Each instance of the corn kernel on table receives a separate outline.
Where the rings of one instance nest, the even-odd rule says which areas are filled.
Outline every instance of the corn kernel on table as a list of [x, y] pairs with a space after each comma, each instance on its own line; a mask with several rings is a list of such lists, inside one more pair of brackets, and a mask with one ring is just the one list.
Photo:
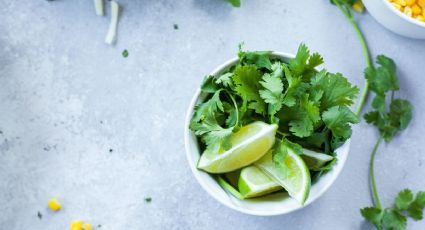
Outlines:
[[[324, 67], [333, 72], [342, 72], [355, 84], [362, 88], [365, 63], [356, 34], [339, 11], [327, 1], [310, 0], [300, 1], [276, 0], [262, 1], [242, 0], [242, 8], [234, 8], [222, 0], [200, 0], [118, 1], [122, 7], [116, 44], [112, 47], [104, 43], [110, 20], [109, 1], [105, 2], [106, 16], [96, 16], [93, 1], [35, 0], [11, 1], [1, 0], [0, 17], [0, 211], [0, 229], [17, 230], [38, 229], [49, 230], [68, 229], [72, 221], [81, 220], [92, 225], [92, 229], [114, 230], [163, 229], [228, 229], [243, 230], [266, 229], [373, 229], [371, 225], [364, 222], [359, 212], [360, 208], [371, 204], [368, 183], [368, 165], [370, 153], [377, 136], [376, 130], [363, 122], [354, 127], [350, 155], [343, 171], [331, 188], [317, 201], [301, 210], [283, 216], [259, 217], [242, 214], [223, 206], [207, 194], [196, 181], [188, 166], [183, 141], [184, 116], [191, 98], [204, 76], [220, 64], [236, 55], [238, 44], [243, 41], [247, 50], [273, 50], [295, 53], [299, 43], [304, 42], [313, 50], [321, 53], [326, 61]], [[425, 124], [422, 118], [425, 110], [425, 41], [407, 39], [387, 31], [366, 13], [357, 17], [374, 56], [383, 53], [393, 58], [398, 65], [401, 88], [399, 96], [411, 100], [414, 105], [414, 118], [409, 128], [389, 144], [381, 147], [376, 160], [376, 175], [381, 202], [389, 206], [398, 191], [407, 187], [416, 191], [424, 188], [425, 158], [423, 147]], [[46, 203], [53, 197], [60, 202], [61, 210], [52, 212]], [[408, 221], [409, 229], [425, 229], [425, 222]], [[128, 49], [128, 58], [123, 58], [122, 51]]]

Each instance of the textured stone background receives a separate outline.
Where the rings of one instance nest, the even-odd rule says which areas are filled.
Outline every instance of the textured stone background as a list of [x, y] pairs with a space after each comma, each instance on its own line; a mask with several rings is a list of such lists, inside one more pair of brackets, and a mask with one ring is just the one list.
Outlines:
[[[12, 230], [40, 229], [47, 230], [67, 229], [72, 219], [84, 219], [107, 230], [132, 229], [372, 229], [370, 225], [364, 224], [358, 209], [371, 203], [367, 180], [368, 160], [377, 132], [363, 123], [355, 127], [350, 155], [345, 168], [336, 182], [321, 199], [304, 209], [288, 215], [272, 217], [258, 217], [240, 214], [221, 205], [203, 191], [191, 174], [186, 161], [183, 140], [183, 119], [190, 99], [204, 75], [236, 53], [238, 43], [244, 41], [247, 49], [270, 49], [294, 53], [300, 42], [306, 42], [311, 49], [323, 53], [328, 70], [342, 72], [355, 84], [363, 86], [362, 71], [365, 65], [356, 36], [341, 14], [325, 0], [309, 0], [299, 1], [281, 0], [265, 1], [243, 0], [243, 8], [234, 9], [221, 0], [132, 0], [120, 1], [124, 9], [119, 26], [118, 43], [112, 47], [103, 43], [110, 18], [95, 16], [92, 0], [59, 0], [51, 2], [43, 0], [1, 1], [0, 14], [0, 183], [0, 228]], [[378, 186], [383, 204], [389, 204], [401, 188], [424, 189], [425, 159], [422, 146], [424, 139], [425, 84], [424, 80], [425, 42], [407, 39], [388, 32], [367, 14], [358, 18], [374, 55], [384, 52], [398, 63], [401, 80], [401, 96], [412, 100], [415, 108], [413, 121], [409, 129], [387, 146], [381, 147], [376, 163]], [[58, 197], [64, 206], [61, 212], [52, 215], [46, 208], [46, 201], [52, 197]], [[425, 229], [424, 222], [409, 223], [410, 229]], [[121, 56], [122, 49], [128, 49], [130, 54], [126, 59]], [[146, 196], [152, 197], [152, 203], [143, 202]], [[37, 217], [38, 210], [44, 215], [41, 221]], [[179, 25], [179, 30], [172, 29], [175, 23]]]

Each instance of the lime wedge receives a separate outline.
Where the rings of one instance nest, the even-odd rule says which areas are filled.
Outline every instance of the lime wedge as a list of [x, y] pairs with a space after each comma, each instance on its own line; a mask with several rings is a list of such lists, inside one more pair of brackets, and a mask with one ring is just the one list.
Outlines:
[[320, 170], [325, 164], [334, 159], [335, 158], [331, 156], [326, 154], [320, 153], [313, 151], [305, 149], [303, 149], [303, 153], [301, 156], [304, 161], [309, 169], [315, 171], [320, 171]]
[[282, 189], [281, 185], [274, 181], [257, 167], [255, 166], [249, 166], [242, 169], [239, 179], [238, 184], [239, 191], [244, 198], [250, 198], [265, 195]]
[[202, 155], [198, 163], [198, 168], [211, 173], [223, 173], [233, 171], [248, 165], [256, 161], [267, 153], [274, 144], [276, 131], [278, 127], [276, 124], [269, 125], [263, 122], [257, 121], [241, 128], [235, 133], [230, 136], [230, 141], [232, 148], [222, 153], [213, 153], [207, 150]]
[[286, 167], [285, 173], [282, 173], [277, 170], [274, 163], [272, 159], [272, 151], [268, 152], [265, 156], [255, 163], [261, 170], [281, 185], [284, 189], [288, 191], [289, 195], [295, 199], [303, 205], [306, 200], [309, 193], [311, 181], [310, 174], [308, 169], [302, 158], [296, 154], [293, 150], [288, 147], [288, 152], [283, 162]]

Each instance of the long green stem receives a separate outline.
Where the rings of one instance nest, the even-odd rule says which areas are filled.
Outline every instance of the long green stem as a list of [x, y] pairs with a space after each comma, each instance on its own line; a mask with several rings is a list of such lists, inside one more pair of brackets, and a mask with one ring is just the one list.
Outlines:
[[[348, 20], [353, 27], [360, 41], [360, 42], [362, 49], [363, 54], [365, 58], [367, 67], [373, 67], [373, 61], [372, 63], [370, 52], [368, 47], [364, 36], [358, 25], [354, 19], [351, 12], [350, 6], [344, 5], [337, 0], [333, 0], [334, 3], [338, 8], [344, 15]], [[367, 81], [366, 81], [357, 106], [355, 113], [359, 117], [363, 107], [368, 95], [369, 89], [369, 85]]]
[[382, 140], [382, 137], [379, 137], [379, 138], [375, 145], [373, 149], [370, 160], [370, 166], [369, 171], [372, 194], [374, 199], [375, 206], [380, 209], [381, 207], [380, 201], [379, 198], [377, 191], [375, 179], [374, 174], [374, 161], [377, 150]]

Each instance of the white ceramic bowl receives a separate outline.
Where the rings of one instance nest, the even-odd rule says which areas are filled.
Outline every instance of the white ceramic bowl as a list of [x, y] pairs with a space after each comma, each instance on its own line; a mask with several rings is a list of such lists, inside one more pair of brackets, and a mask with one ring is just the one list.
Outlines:
[[[284, 214], [300, 209], [310, 204], [321, 196], [334, 182], [340, 173], [345, 163], [349, 150], [349, 140], [336, 151], [338, 160], [336, 165], [327, 173], [321, 176], [319, 180], [312, 184], [309, 197], [303, 206], [283, 192], [259, 198], [240, 200], [223, 190], [213, 177], [209, 174], [196, 168], [196, 166], [201, 154], [196, 136], [188, 127], [194, 111], [194, 106], [201, 102], [200, 93], [200, 89], [198, 89], [193, 98], [187, 111], [184, 130], [186, 154], [191, 169], [195, 177], [200, 184], [211, 196], [224, 205], [240, 212], [260, 216], [268, 216]], [[233, 58], [214, 70], [210, 75], [216, 76], [225, 71], [237, 62], [239, 58]], [[289, 54], [274, 52], [273, 56], [287, 62], [295, 56]]]
[[388, 0], [362, 0], [369, 13], [381, 24], [388, 29], [398, 34], [408, 37], [418, 39], [425, 39], [425, 23], [418, 20], [412, 18], [402, 13], [392, 6]]

